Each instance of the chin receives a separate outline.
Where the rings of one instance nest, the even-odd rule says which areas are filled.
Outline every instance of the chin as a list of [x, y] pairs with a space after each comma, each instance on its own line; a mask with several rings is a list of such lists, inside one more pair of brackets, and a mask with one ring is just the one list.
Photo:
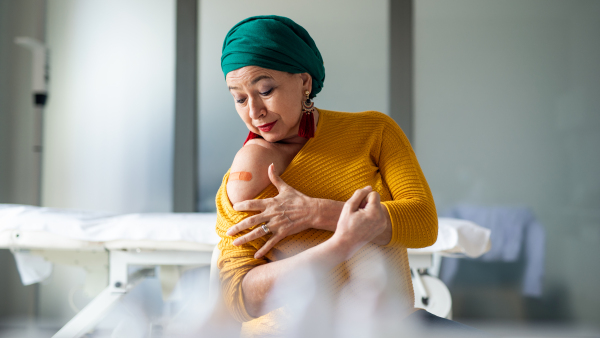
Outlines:
[[261, 135], [265, 140], [269, 142], [274, 143], [281, 140], [281, 136], [280, 138], [279, 135]]

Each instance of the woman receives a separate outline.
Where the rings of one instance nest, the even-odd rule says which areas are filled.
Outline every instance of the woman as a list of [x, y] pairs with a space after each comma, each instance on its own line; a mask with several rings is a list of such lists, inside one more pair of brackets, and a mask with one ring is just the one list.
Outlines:
[[378, 251], [389, 268], [389, 280], [398, 293], [405, 295], [405, 312], [397, 314], [401, 318], [413, 312], [414, 297], [406, 249], [433, 245], [437, 236], [437, 217], [433, 198], [409, 142], [398, 125], [390, 118], [379, 112], [347, 113], [315, 109], [310, 100], [322, 90], [325, 77], [323, 60], [313, 40], [303, 28], [287, 18], [276, 16], [260, 16], [246, 19], [232, 28], [225, 39], [221, 63], [228, 87], [234, 99], [237, 112], [250, 131], [247, 141], [237, 154], [230, 169], [225, 175], [216, 198], [218, 212], [217, 231], [221, 237], [219, 265], [223, 294], [230, 313], [244, 324], [243, 329], [248, 336], [277, 332], [278, 311], [273, 311], [283, 304], [266, 304], [265, 299], [278, 278], [307, 265], [318, 264], [330, 270], [325, 284], [334, 294], [349, 283], [349, 271], [368, 261]]

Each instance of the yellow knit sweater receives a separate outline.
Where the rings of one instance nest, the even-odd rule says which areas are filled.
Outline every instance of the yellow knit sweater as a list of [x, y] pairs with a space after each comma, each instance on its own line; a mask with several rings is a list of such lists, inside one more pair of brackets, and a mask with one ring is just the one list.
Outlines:
[[[281, 176], [286, 183], [307, 196], [340, 201], [347, 201], [355, 191], [368, 185], [378, 192], [391, 217], [393, 232], [391, 242], [383, 247], [370, 243], [366, 245], [349, 260], [332, 270], [327, 283], [335, 290], [339, 290], [348, 283], [350, 270], [358, 266], [376, 251], [381, 252], [389, 270], [390, 282], [406, 300], [406, 309], [413, 308], [414, 298], [406, 248], [417, 248], [432, 245], [437, 238], [437, 216], [431, 192], [408, 140], [398, 125], [389, 117], [379, 112], [345, 113], [319, 109], [319, 118], [314, 138], [310, 139], [295, 157]], [[230, 227], [257, 212], [238, 212], [233, 209], [227, 194], [228, 171], [225, 175], [216, 197], [218, 215], [216, 230], [221, 239], [219, 245], [221, 256], [218, 263], [224, 300], [231, 314], [238, 320], [244, 323], [245, 330], [265, 333], [277, 326], [273, 322], [275, 316], [269, 314], [255, 319], [248, 314], [243, 301], [242, 280], [251, 269], [259, 265], [294, 255], [328, 240], [333, 233], [325, 230], [310, 229], [288, 237], [281, 241], [263, 258], [255, 259], [254, 254], [267, 241], [268, 235], [241, 246], [233, 246], [232, 241], [251, 230], [244, 231], [234, 236], [227, 236], [226, 232]], [[279, 191], [272, 185], [268, 185], [255, 199], [275, 197]]]

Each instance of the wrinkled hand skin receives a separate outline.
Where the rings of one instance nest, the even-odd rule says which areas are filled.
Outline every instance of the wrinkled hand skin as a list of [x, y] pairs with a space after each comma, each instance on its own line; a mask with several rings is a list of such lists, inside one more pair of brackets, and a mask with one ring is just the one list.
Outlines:
[[[233, 208], [237, 211], [260, 211], [261, 213], [250, 217], [233, 226], [228, 230], [227, 235], [232, 236], [246, 229], [265, 222], [269, 230], [272, 235], [262, 248], [256, 252], [255, 258], [259, 258], [263, 256], [281, 240], [286, 237], [303, 231], [311, 227], [311, 215], [318, 206], [317, 199], [312, 198], [299, 192], [284, 182], [275, 172], [274, 166], [272, 163], [268, 169], [268, 176], [273, 184], [277, 189], [279, 193], [276, 197], [267, 199], [253, 200], [248, 200], [234, 204]], [[249, 233], [237, 239], [232, 243], [235, 245], [241, 245], [263, 236], [267, 235], [262, 227], [258, 227]]]
[[386, 218], [380, 203], [380, 195], [372, 190], [370, 186], [356, 191], [352, 197], [345, 203], [333, 237], [329, 240], [335, 241], [348, 251], [345, 254], [348, 259], [359, 249], [367, 243], [372, 241], [386, 229]]

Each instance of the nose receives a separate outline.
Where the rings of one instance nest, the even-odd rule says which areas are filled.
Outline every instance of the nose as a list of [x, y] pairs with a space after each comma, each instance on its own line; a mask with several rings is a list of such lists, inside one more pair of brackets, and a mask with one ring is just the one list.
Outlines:
[[266, 114], [266, 108], [263, 103], [262, 100], [253, 98], [248, 98], [249, 116], [254, 120], [258, 119]]

